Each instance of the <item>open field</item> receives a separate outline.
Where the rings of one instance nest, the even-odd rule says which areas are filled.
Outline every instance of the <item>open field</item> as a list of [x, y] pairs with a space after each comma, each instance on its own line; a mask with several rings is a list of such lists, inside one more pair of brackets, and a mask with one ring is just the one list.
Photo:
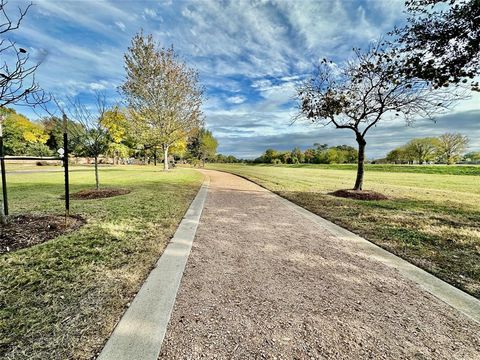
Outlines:
[[[406, 165], [384, 164], [365, 164], [366, 171], [370, 171], [412, 173], [437, 174], [462, 175], [473, 175], [480, 176], [480, 165]], [[344, 170], [356, 171], [356, 164], [293, 164], [291, 165], [286, 164], [282, 165], [275, 165], [275, 167], [299, 168], [310, 169]], [[273, 166], [271, 165], [257, 164], [256, 166]]]
[[[196, 193], [202, 181], [202, 174], [188, 169], [177, 169], [167, 173], [162, 172], [161, 167], [125, 167], [100, 170], [100, 182], [105, 187], [118, 187], [132, 190], [130, 194], [104, 199], [79, 201], [71, 200], [71, 214], [80, 214], [87, 220], [87, 224], [77, 231], [57, 238], [46, 243], [0, 256], [0, 358], [17, 359], [89, 359], [101, 347], [120, 316], [161, 253]], [[8, 174], [10, 208], [12, 214], [25, 213], [39, 213], [62, 214], [64, 203], [59, 198], [63, 193], [62, 173]], [[93, 171], [71, 172], [72, 192], [93, 187], [94, 175]]]
[[421, 267], [480, 299], [480, 177], [465, 175], [453, 175], [367, 171], [364, 188], [380, 192], [388, 196], [391, 200], [379, 201], [363, 201], [333, 197], [327, 193], [335, 190], [352, 187], [355, 179], [355, 171], [303, 166], [299, 169], [288, 166], [259, 166], [216, 164], [209, 164], [208, 168], [226, 171], [243, 176], [320, 215], [362, 236]]

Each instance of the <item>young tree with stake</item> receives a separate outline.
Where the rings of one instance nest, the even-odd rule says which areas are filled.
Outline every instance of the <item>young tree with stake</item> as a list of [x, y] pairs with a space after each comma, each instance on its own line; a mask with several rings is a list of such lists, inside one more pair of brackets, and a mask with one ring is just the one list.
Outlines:
[[106, 96], [104, 93], [96, 92], [95, 97], [96, 103], [94, 108], [87, 106], [78, 98], [73, 98], [69, 99], [68, 113], [70, 119], [75, 121], [80, 126], [74, 126], [70, 127], [69, 131], [74, 132], [74, 136], [80, 144], [79, 148], [83, 155], [94, 158], [94, 164], [96, 191], [100, 188], [98, 165], [98, 160], [99, 156], [106, 153], [111, 142], [110, 134], [104, 124], [104, 117], [108, 110]]
[[398, 72], [390, 65], [393, 57], [398, 56], [394, 51], [386, 52], [380, 43], [373, 44], [365, 51], [354, 49], [354, 58], [343, 65], [338, 67], [330, 61], [325, 60], [318, 66], [314, 75], [297, 89], [297, 95], [300, 111], [297, 118], [306, 117], [309, 121], [326, 126], [332, 125], [339, 129], [347, 129], [353, 132], [358, 146], [358, 161], [356, 181], [353, 189], [359, 191], [363, 189], [365, 153], [367, 143], [366, 136], [370, 129], [389, 116], [401, 117], [408, 122], [414, 121], [416, 117], [420, 117], [432, 119], [435, 114], [448, 108], [458, 96], [455, 92], [440, 89], [435, 92], [427, 81], [405, 76]]

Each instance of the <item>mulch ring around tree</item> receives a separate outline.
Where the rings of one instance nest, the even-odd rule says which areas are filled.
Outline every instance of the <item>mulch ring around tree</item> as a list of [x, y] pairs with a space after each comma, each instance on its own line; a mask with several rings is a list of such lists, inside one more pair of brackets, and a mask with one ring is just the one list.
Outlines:
[[42, 243], [57, 237], [63, 234], [71, 232], [83, 226], [86, 222], [81, 216], [71, 216], [67, 218], [67, 226], [65, 226], [65, 216], [61, 215], [14, 215], [9, 217], [7, 225], [0, 225], [0, 254], [6, 253], [10, 252]]
[[329, 193], [329, 194], [337, 197], [348, 198], [358, 200], [387, 200], [390, 199], [386, 196], [380, 193], [373, 191], [365, 190], [357, 191], [359, 190], [346, 189], [342, 189]]
[[93, 189], [88, 189], [79, 191], [75, 193], [70, 194], [70, 199], [81, 200], [86, 200], [103, 198], [107, 198], [122, 195], [126, 195], [132, 191], [127, 189], [112, 188], [108, 189], [100, 189], [99, 190]]

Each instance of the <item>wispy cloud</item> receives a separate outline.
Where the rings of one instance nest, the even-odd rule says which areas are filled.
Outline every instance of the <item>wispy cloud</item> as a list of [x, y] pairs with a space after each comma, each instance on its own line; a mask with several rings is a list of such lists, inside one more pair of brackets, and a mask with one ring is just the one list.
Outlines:
[[[328, 128], [313, 127], [301, 122], [290, 124], [295, 111], [294, 95], [296, 83], [303, 80], [320, 58], [329, 57], [338, 62], [344, 61], [354, 47], [360, 47], [379, 37], [403, 21], [403, 0], [318, 1], [314, 0], [290, 1], [281, 0], [259, 1], [212, 1], [208, 0], [156, 1], [68, 1], [44, 0], [37, 3], [14, 38], [39, 58], [44, 60], [36, 76], [44, 88], [57, 94], [80, 94], [87, 97], [96, 90], [104, 90], [113, 98], [118, 98], [117, 88], [124, 76], [123, 57], [133, 35], [142, 28], [145, 33], [152, 33], [160, 44], [174, 47], [187, 62], [198, 69], [208, 97], [204, 107], [208, 125], [220, 140], [219, 151], [249, 157], [257, 156], [265, 147], [291, 148], [295, 146], [311, 146], [314, 142], [343, 143], [353, 144], [353, 134]], [[472, 117], [479, 109], [480, 95], [473, 99], [459, 104], [451, 116], [433, 126], [422, 125], [414, 130], [401, 124], [386, 121], [372, 132], [367, 150], [370, 157], [381, 156], [394, 145], [416, 134], [433, 133], [444, 131], [467, 131], [471, 135], [473, 148], [480, 148], [480, 136], [472, 127]], [[13, 5], [23, 5], [20, 0]]]

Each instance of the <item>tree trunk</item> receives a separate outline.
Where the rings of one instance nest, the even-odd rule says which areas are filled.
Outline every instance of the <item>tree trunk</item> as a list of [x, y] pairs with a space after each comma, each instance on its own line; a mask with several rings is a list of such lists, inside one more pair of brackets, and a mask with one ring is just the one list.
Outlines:
[[157, 166], [157, 150], [155, 146], [154, 151], [154, 166]]
[[94, 157], [94, 161], [95, 175], [96, 186], [96, 190], [99, 190], [99, 182], [98, 165], [98, 157]]
[[169, 170], [168, 159], [168, 151], [169, 147], [168, 146], [164, 146], [163, 148], [164, 152], [164, 171], [168, 171]]
[[360, 135], [357, 135], [358, 151], [358, 156], [357, 175], [354, 188], [353, 190], [361, 191], [363, 187], [364, 170], [365, 152], [366, 142], [364, 138]]

